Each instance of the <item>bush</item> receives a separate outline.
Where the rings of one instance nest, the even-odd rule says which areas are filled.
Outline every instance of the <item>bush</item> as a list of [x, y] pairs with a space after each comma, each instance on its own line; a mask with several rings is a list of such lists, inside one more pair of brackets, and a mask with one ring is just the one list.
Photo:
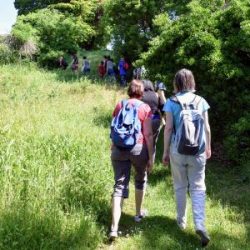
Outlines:
[[[177, 13], [175, 19], [168, 18], [159, 16], [156, 23], [161, 25], [161, 33], [151, 41], [149, 50], [141, 56], [140, 63], [145, 65], [152, 79], [158, 78], [160, 76], [169, 84], [169, 88], [172, 89], [172, 83], [175, 73], [180, 69], [185, 67], [193, 71], [197, 84], [198, 93], [206, 98], [211, 107], [210, 118], [212, 133], [214, 142], [221, 142], [228, 136], [232, 139], [231, 133], [243, 137], [246, 135], [240, 127], [246, 116], [243, 110], [249, 110], [249, 103], [250, 59], [249, 61], [250, 42], [249, 38], [250, 30], [249, 19], [250, 15], [248, 1], [244, 0], [243, 1], [233, 0], [226, 6], [211, 4], [216, 1], [204, 4], [204, 1], [193, 0], [187, 6], [187, 12], [183, 14]], [[235, 140], [237, 151], [239, 153], [238, 142]], [[230, 125], [235, 123], [238, 120], [236, 127]]]
[[13, 50], [4, 42], [0, 42], [0, 64], [7, 64], [15, 62], [17, 59], [17, 53]]
[[73, 51], [77, 51], [80, 47], [80, 45], [86, 42], [94, 35], [94, 31], [90, 25], [85, 22], [79, 21], [80, 20], [72, 15], [63, 14], [56, 10], [43, 9], [25, 16], [19, 16], [15, 25], [12, 31], [12, 33], [19, 45], [18, 49], [24, 51], [23, 48], [27, 47], [32, 48], [28, 50], [27, 56], [36, 55], [36, 59], [41, 65], [45, 65], [51, 67], [55, 66], [55, 62], [59, 57], [61, 55]]
[[231, 127], [229, 133], [230, 134], [225, 140], [225, 147], [227, 155], [229, 160], [233, 161], [235, 163], [245, 164], [246, 162], [250, 162], [250, 113], [249, 113], [244, 116], [240, 118], [238, 122], [234, 123]]

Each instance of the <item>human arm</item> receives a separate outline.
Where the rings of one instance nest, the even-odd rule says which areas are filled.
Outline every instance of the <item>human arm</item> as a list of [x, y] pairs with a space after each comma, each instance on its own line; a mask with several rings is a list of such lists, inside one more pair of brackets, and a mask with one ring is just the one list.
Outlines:
[[161, 101], [161, 103], [164, 103], [162, 104], [166, 103], [166, 99], [164, 91], [165, 90], [159, 89], [157, 92]]
[[171, 112], [167, 112], [165, 113], [166, 121], [164, 132], [164, 148], [163, 155], [162, 159], [163, 165], [167, 166], [169, 163], [169, 159], [170, 143], [173, 130], [173, 117]]
[[166, 98], [164, 92], [164, 90], [160, 89], [158, 89], [156, 93], [158, 98], [158, 109], [160, 110], [161, 116], [161, 121], [164, 126], [165, 124], [165, 118], [163, 110], [164, 105], [166, 102]]
[[147, 170], [149, 174], [152, 170], [153, 166], [153, 155], [154, 151], [153, 146], [153, 136], [152, 125], [152, 121], [150, 117], [148, 117], [143, 123], [143, 133], [146, 143], [148, 151], [149, 160], [148, 161]]
[[211, 132], [209, 123], [208, 112], [206, 111], [204, 112], [203, 113], [204, 125], [205, 129], [206, 143], [205, 151], [206, 153], [206, 157], [208, 160], [211, 156]]

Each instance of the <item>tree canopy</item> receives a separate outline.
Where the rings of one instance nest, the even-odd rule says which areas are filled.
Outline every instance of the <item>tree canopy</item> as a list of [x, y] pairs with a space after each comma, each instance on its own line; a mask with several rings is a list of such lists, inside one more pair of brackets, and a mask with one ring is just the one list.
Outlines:
[[155, 20], [155, 25], [158, 25], [161, 31], [158, 35], [151, 40], [149, 48], [145, 53], [141, 54], [141, 58], [138, 62], [145, 65], [149, 72], [150, 78], [164, 80], [171, 85], [172, 80], [177, 70], [184, 67], [192, 70], [196, 78], [198, 91], [204, 95], [209, 102], [212, 108], [211, 116], [213, 132], [217, 141], [224, 141], [229, 157], [233, 159], [239, 158], [242, 154], [246, 155], [245, 147], [250, 141], [244, 136], [250, 132], [250, 124], [246, 122], [249, 118], [249, 111], [250, 55], [250, 10], [248, 1], [231, 1], [230, 4], [225, 5], [224, 1], [201, 1], [195, 0], [189, 2], [186, 6], [185, 11], [181, 13], [177, 11], [174, 20], [170, 16], [165, 14], [159, 15]]
[[147, 50], [148, 46], [148, 42], [154, 35], [153, 20], [156, 15], [165, 11], [165, 0], [149, 0], [139, 1], [135, 0], [131, 1], [115, 0], [111, 0], [106, 2], [105, 6], [104, 17], [105, 26], [109, 33], [114, 49], [117, 54], [122, 54], [129, 58], [129, 59], [133, 61], [138, 58], [141, 53]]
[[15, 0], [14, 3], [15, 8], [18, 10], [18, 15], [27, 14], [30, 12], [34, 11], [38, 9], [46, 8], [48, 5], [60, 3], [64, 2], [69, 4], [70, 0]]
[[76, 51], [80, 48], [88, 47], [93, 45], [93, 42], [98, 32], [99, 18], [101, 6], [100, 1], [96, 0], [89, 1], [85, 0], [76, 0], [72, 1], [37, 1], [34, 7], [29, 1], [19, 1], [21, 13], [24, 11], [28, 13], [24, 15], [19, 15], [16, 23], [13, 28], [12, 33], [20, 46], [22, 46], [26, 43], [32, 41], [37, 47], [36, 59], [44, 65], [52, 65], [59, 56], [64, 53], [70, 53]]

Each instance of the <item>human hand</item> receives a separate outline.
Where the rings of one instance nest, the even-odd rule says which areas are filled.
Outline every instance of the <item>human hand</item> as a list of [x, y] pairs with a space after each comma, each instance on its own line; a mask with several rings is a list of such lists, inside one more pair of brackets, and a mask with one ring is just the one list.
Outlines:
[[147, 165], [146, 169], [148, 174], [150, 174], [152, 172], [153, 164], [153, 159], [149, 159]]
[[206, 149], [205, 151], [206, 155], [206, 159], [212, 158], [211, 157], [211, 153], [212, 155], [211, 150], [212, 149]]
[[164, 166], [168, 166], [170, 161], [169, 152], [164, 152], [162, 159], [162, 162]]

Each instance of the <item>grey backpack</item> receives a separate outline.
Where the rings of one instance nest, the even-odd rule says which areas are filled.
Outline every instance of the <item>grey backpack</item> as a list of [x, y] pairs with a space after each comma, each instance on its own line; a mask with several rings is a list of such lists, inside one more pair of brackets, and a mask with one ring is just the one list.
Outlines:
[[171, 99], [181, 105], [180, 120], [179, 127], [175, 129], [175, 138], [174, 143], [178, 153], [185, 155], [197, 155], [203, 153], [205, 150], [204, 126], [204, 120], [201, 112], [198, 108], [199, 103], [203, 98], [194, 94], [194, 99], [190, 102], [186, 103], [181, 101], [181, 99], [177, 96], [175, 96]]

